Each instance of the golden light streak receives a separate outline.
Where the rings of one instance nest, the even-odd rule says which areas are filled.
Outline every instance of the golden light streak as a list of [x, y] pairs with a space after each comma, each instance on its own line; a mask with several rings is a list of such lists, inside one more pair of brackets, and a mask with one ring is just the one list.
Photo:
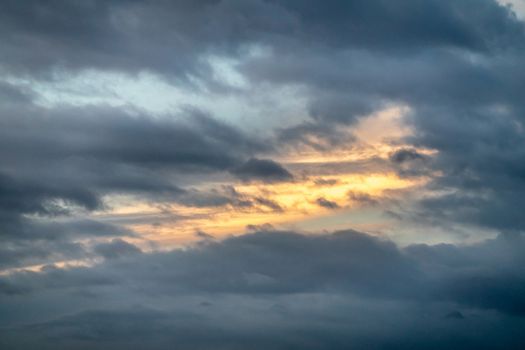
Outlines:
[[[150, 215], [156, 211], [160, 218], [157, 224], [148, 223], [129, 224], [128, 227], [141, 234], [145, 239], [160, 242], [169, 246], [184, 244], [196, 240], [195, 232], [199, 230], [220, 238], [230, 234], [242, 234], [248, 225], [260, 225], [269, 223], [277, 227], [299, 224], [301, 221], [333, 216], [335, 212], [348, 213], [362, 206], [360, 202], [348, 194], [353, 193], [361, 193], [373, 198], [382, 199], [385, 191], [400, 190], [422, 185], [426, 180], [422, 178], [418, 179], [401, 179], [394, 173], [375, 173], [373, 174], [341, 174], [328, 178], [333, 181], [320, 186], [317, 177], [288, 183], [266, 184], [240, 184], [235, 187], [238, 194], [252, 201], [253, 206], [240, 208], [229, 205], [217, 207], [199, 208], [170, 203], [168, 210], [166, 206], [160, 210], [154, 206], [144, 203], [120, 208], [110, 215], [114, 217], [146, 214]], [[319, 206], [316, 201], [319, 197], [337, 203], [339, 208], [332, 210]], [[273, 209], [257, 202], [254, 198], [263, 198], [279, 205], [283, 210]]]

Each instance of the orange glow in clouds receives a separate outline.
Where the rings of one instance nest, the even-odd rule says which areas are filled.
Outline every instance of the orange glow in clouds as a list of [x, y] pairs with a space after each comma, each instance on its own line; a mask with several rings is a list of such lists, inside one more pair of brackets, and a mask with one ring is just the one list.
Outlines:
[[[269, 223], [275, 227], [283, 229], [295, 227], [304, 221], [313, 222], [322, 219], [324, 227], [330, 228], [330, 220], [337, 228], [336, 221], [346, 216], [351, 222], [367, 220], [365, 215], [355, 220], [356, 215], [365, 208], [372, 208], [391, 198], [394, 191], [409, 191], [422, 185], [428, 180], [424, 177], [414, 178], [400, 178], [393, 169], [368, 166], [366, 161], [382, 159], [386, 162], [390, 153], [402, 147], [402, 138], [411, 134], [410, 128], [404, 124], [403, 117], [410, 111], [408, 107], [396, 106], [381, 111], [361, 120], [358, 124], [348, 131], [353, 137], [351, 144], [325, 152], [311, 149], [283, 155], [275, 158], [294, 173], [295, 180], [290, 182], [263, 184], [226, 181], [199, 186], [198, 190], [204, 192], [232, 186], [236, 194], [243, 200], [252, 205], [238, 206], [231, 204], [214, 207], [195, 207], [172, 203], [166, 204], [161, 207], [142, 202], [131, 201], [131, 205], [119, 205], [112, 213], [103, 215], [113, 218], [120, 219], [130, 228], [141, 234], [146, 239], [159, 242], [168, 247], [193, 241], [198, 238], [194, 233], [201, 231], [219, 238], [232, 234], [242, 234], [248, 225], [261, 225]], [[357, 171], [341, 166], [365, 161], [365, 168]], [[128, 218], [140, 219], [125, 223]], [[432, 153], [425, 150], [419, 150], [424, 153]]]

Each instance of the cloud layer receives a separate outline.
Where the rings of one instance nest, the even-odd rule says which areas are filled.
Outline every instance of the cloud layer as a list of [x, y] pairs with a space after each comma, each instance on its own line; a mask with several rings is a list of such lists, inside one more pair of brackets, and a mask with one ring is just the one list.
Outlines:
[[[160, 348], [175, 344], [181, 348], [246, 346], [255, 349], [271, 346], [278, 348], [300, 347], [345, 348], [350, 344], [361, 347], [368, 343], [373, 348], [413, 346], [435, 348], [446, 346], [501, 346], [519, 349], [520, 341], [517, 333], [525, 313], [523, 259], [524, 238], [520, 236], [503, 236], [471, 246], [435, 245], [413, 245], [401, 249], [391, 242], [354, 231], [344, 231], [323, 235], [307, 236], [291, 232], [270, 231], [253, 233], [216, 242], [207, 240], [190, 249], [144, 254], [131, 245], [118, 240], [96, 249], [107, 261], [95, 267], [64, 270], [49, 267], [40, 272], [22, 272], [0, 279], [2, 298], [2, 341], [5, 347], [16, 349], [38, 343], [43, 348], [89, 347], [93, 348], [150, 346]], [[18, 303], [43, 309], [36, 316], [30, 312], [15, 315]], [[409, 333], [426, 328], [441, 330], [439, 336], [423, 333], [419, 336]], [[17, 319], [18, 326], [4, 327], [11, 318]]]
[[[168, 349], [294, 349], [519, 348], [525, 323], [524, 219], [521, 200], [525, 191], [525, 69], [525, 24], [512, 8], [494, 0], [327, 0], [81, 1], [5, 1], [0, 2], [0, 313], [0, 347], [8, 349]], [[158, 96], [166, 106], [152, 110]]]

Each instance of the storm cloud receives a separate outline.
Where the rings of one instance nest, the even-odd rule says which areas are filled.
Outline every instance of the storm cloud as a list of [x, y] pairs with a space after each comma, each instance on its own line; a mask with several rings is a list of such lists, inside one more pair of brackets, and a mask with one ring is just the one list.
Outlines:
[[519, 9], [495, 0], [341, 0], [65, 1], [1, 1], [0, 6], [0, 315], [0, 347], [8, 349], [168, 349], [293, 349], [520, 348], [525, 321], [525, 220], [522, 211], [525, 191], [525, 23]]
[[[349, 343], [372, 342], [374, 348], [412, 344], [434, 348], [446, 345], [475, 346], [485, 342], [491, 346], [498, 343], [508, 348], [519, 348], [519, 338], [514, 338], [525, 313], [523, 294], [523, 236], [503, 236], [474, 245], [459, 247], [451, 245], [416, 245], [400, 248], [391, 242], [353, 231], [343, 231], [320, 236], [307, 236], [292, 232], [255, 232], [217, 242], [208, 240], [189, 250], [143, 254], [127, 245], [124, 250], [130, 253], [92, 268], [77, 268], [64, 271], [48, 268], [39, 273], [25, 272], [1, 278], [3, 325], [17, 308], [11, 302], [23, 300], [30, 305], [46, 302], [51, 307], [34, 319], [29, 315], [17, 315], [19, 326], [2, 329], [3, 344], [17, 348], [40, 340], [45, 348], [57, 342], [62, 347], [72, 346], [102, 348], [112, 344], [120, 348], [135, 342], [161, 348], [170, 344], [179, 344], [183, 347], [210, 346], [215, 342], [221, 347], [238, 346], [247, 338], [255, 343], [246, 346], [256, 349], [269, 343], [281, 349], [293, 346], [343, 348]], [[441, 327], [440, 340], [431, 337], [411, 338], [404, 332], [420, 328], [414, 325], [421, 322], [426, 327]], [[123, 244], [116, 241], [104, 247], [104, 253], [122, 252]], [[375, 317], [383, 317], [387, 328], [371, 323]], [[485, 330], [484, 334], [476, 336], [469, 331], [470, 326]], [[135, 329], [142, 336], [136, 339], [124, 330]], [[216, 317], [226, 317], [224, 327], [215, 323]], [[465, 316], [459, 320], [446, 316], [458, 312]], [[503, 329], [514, 317], [518, 317], [513, 327]], [[148, 326], [143, 328], [137, 319], [148, 320]], [[56, 304], [64, 298], [71, 300], [65, 305]], [[244, 313], [254, 313], [256, 317], [245, 319]], [[119, 301], [114, 301], [111, 295], [119, 295]], [[315, 336], [306, 336], [315, 328]], [[367, 323], [368, 331], [361, 333]], [[371, 341], [378, 334], [380, 339]]]

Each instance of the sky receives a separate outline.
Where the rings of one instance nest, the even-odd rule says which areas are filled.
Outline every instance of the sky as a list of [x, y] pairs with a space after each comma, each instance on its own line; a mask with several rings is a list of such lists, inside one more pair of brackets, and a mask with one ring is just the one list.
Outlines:
[[525, 0], [197, 0], [148, 0], [24, 1], [0, 1], [0, 343], [1, 349], [254, 349], [521, 349], [525, 341], [525, 221], [523, 199], [525, 190]]

